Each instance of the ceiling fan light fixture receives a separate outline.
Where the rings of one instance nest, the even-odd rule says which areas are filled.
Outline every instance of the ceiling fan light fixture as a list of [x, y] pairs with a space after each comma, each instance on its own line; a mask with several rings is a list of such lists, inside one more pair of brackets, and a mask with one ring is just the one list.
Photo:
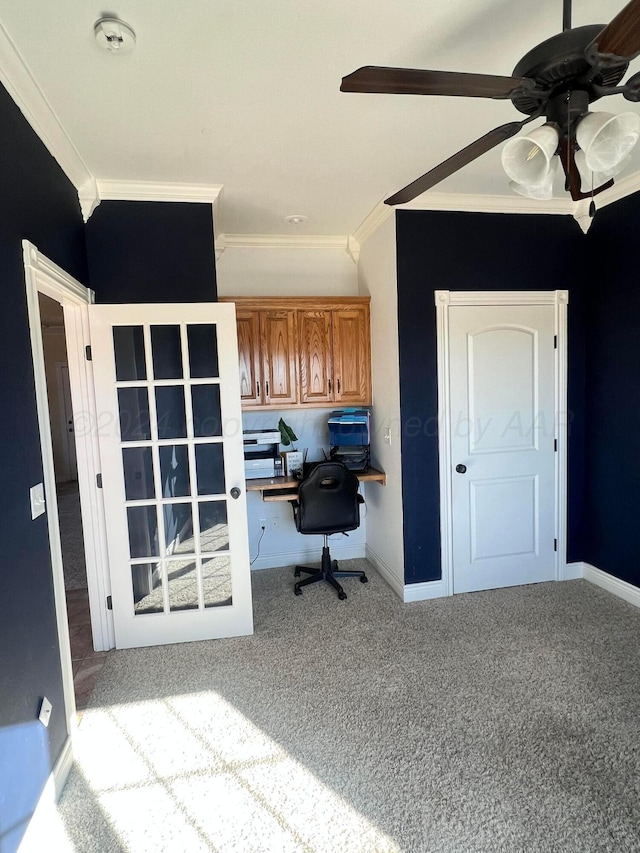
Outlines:
[[530, 188], [546, 185], [553, 177], [553, 172], [555, 168], [553, 159], [559, 144], [559, 134], [556, 128], [551, 124], [547, 123], [523, 136], [508, 141], [502, 151], [502, 165], [505, 172], [512, 182]]
[[578, 124], [576, 132], [576, 141], [584, 153], [586, 167], [590, 172], [606, 174], [609, 178], [620, 172], [625, 164], [628, 156], [640, 137], [640, 118], [634, 113], [628, 112], [615, 115], [607, 112], [598, 112], [587, 114]]
[[553, 196], [553, 183], [558, 164], [558, 157], [554, 156], [550, 162], [549, 169], [544, 179], [541, 183], [533, 185], [529, 185], [512, 181], [509, 182], [510, 189], [521, 196], [538, 200], [550, 200]]

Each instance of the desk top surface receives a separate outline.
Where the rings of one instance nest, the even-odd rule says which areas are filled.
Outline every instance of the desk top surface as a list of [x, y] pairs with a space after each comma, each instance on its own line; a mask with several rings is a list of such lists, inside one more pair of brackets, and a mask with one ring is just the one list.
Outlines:
[[[296, 490], [300, 482], [298, 479], [292, 476], [283, 476], [281, 477], [248, 479], [246, 482], [246, 491]], [[386, 473], [374, 468], [369, 468], [365, 471], [361, 472], [354, 472], [360, 481], [374, 481], [386, 486]]]

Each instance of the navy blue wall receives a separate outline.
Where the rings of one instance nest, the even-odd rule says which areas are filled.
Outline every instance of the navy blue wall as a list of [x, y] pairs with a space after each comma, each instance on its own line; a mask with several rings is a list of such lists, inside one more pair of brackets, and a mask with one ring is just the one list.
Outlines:
[[[0, 287], [2, 292], [0, 379], [2, 410], [0, 421], [0, 468], [2, 475], [0, 518], [0, 707], [0, 849], [8, 851], [15, 849], [44, 783], [66, 739], [66, 729], [46, 516], [31, 521], [28, 488], [43, 480], [27, 312], [21, 242], [25, 238], [82, 282], [87, 282], [83, 223], [75, 190], [35, 134], [4, 89], [0, 85], [0, 122], [2, 146], [0, 165]], [[51, 721], [47, 731], [36, 720], [43, 694], [54, 703]]]
[[589, 345], [587, 351], [587, 410], [586, 461], [587, 491], [584, 560], [594, 566], [640, 587], [640, 289], [637, 263], [640, 228], [640, 193], [598, 211], [588, 237], [592, 249], [589, 267], [584, 273], [589, 289], [589, 307], [586, 329]]
[[215, 301], [217, 297], [212, 210], [211, 204], [197, 203], [180, 203], [108, 201], [101, 203], [89, 219], [86, 230], [91, 286], [96, 292], [96, 301], [108, 303], [144, 302]]
[[437, 392], [435, 290], [569, 290], [569, 479], [568, 561], [582, 560], [584, 473], [585, 342], [584, 331], [585, 295], [581, 289], [582, 259], [587, 248], [587, 240], [571, 217], [412, 211], [397, 211], [397, 256], [404, 525], [405, 583], [414, 583], [441, 578], [437, 413]]

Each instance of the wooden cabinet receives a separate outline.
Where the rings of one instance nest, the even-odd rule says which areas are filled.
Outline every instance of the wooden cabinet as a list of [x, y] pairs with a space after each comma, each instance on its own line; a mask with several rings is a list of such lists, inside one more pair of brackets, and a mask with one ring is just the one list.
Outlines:
[[222, 301], [236, 302], [242, 408], [283, 408], [295, 406], [371, 405], [369, 299], [365, 297], [349, 298], [266, 298], [262, 299], [225, 297]]
[[296, 356], [296, 314], [294, 310], [253, 310], [245, 308], [237, 308], [236, 319], [237, 323], [241, 401], [243, 406], [278, 406], [298, 403], [298, 390]]

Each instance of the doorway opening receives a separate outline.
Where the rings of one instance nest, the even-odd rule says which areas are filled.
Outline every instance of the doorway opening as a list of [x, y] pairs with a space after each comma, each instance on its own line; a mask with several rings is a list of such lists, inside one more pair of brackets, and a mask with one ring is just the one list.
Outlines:
[[38, 297], [52, 447], [67, 617], [69, 633], [76, 711], [81, 712], [86, 707], [109, 652], [94, 650], [94, 640], [91, 622], [84, 536], [80, 499], [75, 440], [75, 426], [73, 414], [64, 318], [62, 304], [40, 291]]

